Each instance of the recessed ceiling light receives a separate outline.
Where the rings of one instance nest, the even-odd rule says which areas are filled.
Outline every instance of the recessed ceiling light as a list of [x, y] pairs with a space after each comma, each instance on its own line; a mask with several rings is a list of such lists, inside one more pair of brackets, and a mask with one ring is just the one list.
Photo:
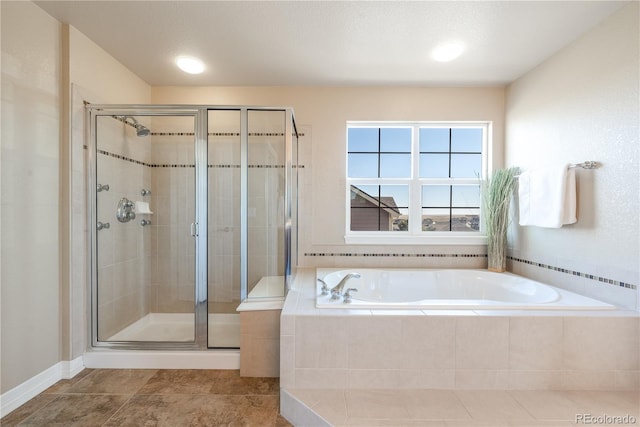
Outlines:
[[178, 67], [182, 70], [187, 73], [194, 74], [199, 74], [203, 72], [205, 67], [203, 62], [198, 59], [193, 57], [181, 56], [176, 59], [176, 63]]
[[432, 58], [439, 62], [447, 62], [452, 60], [456, 58], [462, 54], [464, 50], [464, 45], [460, 42], [451, 42], [442, 44], [435, 48], [432, 52]]

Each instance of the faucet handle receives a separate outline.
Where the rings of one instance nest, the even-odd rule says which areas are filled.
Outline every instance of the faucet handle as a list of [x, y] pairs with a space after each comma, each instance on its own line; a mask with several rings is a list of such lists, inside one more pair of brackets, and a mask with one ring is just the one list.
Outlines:
[[325, 281], [323, 279], [317, 278], [317, 281], [321, 283], [322, 284], [321, 291], [321, 295], [325, 296], [329, 294], [329, 288]]
[[351, 303], [352, 301], [352, 297], [350, 293], [351, 291], [355, 292], [359, 291], [355, 288], [348, 288], [345, 292], [343, 296], [343, 303]]

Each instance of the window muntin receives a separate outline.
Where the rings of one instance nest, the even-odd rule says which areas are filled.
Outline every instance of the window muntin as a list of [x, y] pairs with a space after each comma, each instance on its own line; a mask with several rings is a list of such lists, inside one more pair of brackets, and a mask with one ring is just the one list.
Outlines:
[[459, 236], [480, 236], [480, 186], [478, 180], [486, 176], [486, 157], [489, 123], [420, 123], [374, 123], [368, 124], [348, 123], [347, 134], [347, 179], [349, 198], [347, 235], [361, 235], [365, 234], [427, 237], [440, 235]]
[[412, 129], [407, 127], [399, 128], [382, 128], [354, 127], [348, 129], [348, 178], [409, 178], [411, 174]]
[[350, 217], [351, 221], [350, 230], [355, 231], [408, 231], [409, 185], [351, 185], [350, 190]]
[[479, 231], [480, 199], [480, 185], [422, 185], [422, 231], [439, 231], [462, 232]]

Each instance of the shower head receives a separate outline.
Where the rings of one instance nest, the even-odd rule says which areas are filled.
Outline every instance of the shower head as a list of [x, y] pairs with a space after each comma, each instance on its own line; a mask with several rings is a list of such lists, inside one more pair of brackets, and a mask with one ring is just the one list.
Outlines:
[[138, 122], [134, 117], [130, 116], [126, 116], [124, 117], [125, 123], [128, 123], [126, 119], [130, 119], [133, 123], [129, 123], [134, 126], [136, 130], [136, 133], [138, 137], [144, 137], [150, 135], [150, 130], [146, 127]]
[[138, 137], [142, 137], [150, 135], [150, 130], [146, 127], [143, 125], [139, 123], [135, 123], [134, 125], [136, 129], [137, 135]]

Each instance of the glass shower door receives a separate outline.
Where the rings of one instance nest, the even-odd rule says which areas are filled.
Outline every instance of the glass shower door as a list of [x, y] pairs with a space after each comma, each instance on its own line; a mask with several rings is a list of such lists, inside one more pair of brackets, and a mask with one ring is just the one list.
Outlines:
[[257, 109], [248, 111], [248, 164], [247, 215], [248, 251], [247, 280], [248, 298], [280, 298], [284, 296], [285, 286], [285, 206], [286, 188], [285, 131], [286, 115], [284, 110], [265, 110]]
[[95, 254], [93, 271], [94, 277], [94, 342], [166, 342], [191, 343], [195, 341], [195, 241], [192, 235], [192, 225], [195, 214], [195, 115], [137, 114], [129, 111], [111, 115], [96, 115], [94, 129], [95, 148], [93, 152], [96, 181], [95, 204], [96, 225], [94, 233]]
[[241, 187], [241, 154], [242, 150], [241, 125], [241, 111], [237, 109], [223, 110], [208, 110], [208, 148], [207, 152], [208, 184], [208, 319], [208, 348], [240, 348], [240, 318], [236, 310], [241, 302], [242, 264], [242, 253], [241, 240], [242, 236], [241, 217], [242, 192]]

